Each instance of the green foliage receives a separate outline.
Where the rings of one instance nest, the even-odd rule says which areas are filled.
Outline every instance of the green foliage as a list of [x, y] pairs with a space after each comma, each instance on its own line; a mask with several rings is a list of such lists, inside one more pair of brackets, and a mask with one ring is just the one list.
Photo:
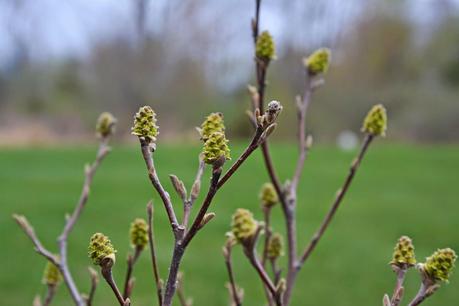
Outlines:
[[135, 115], [134, 120], [134, 124], [132, 128], [132, 134], [144, 138], [148, 141], [154, 143], [158, 134], [159, 134], [158, 130], [158, 126], [156, 124], [157, 120], [156, 118], [156, 114], [150, 106], [142, 106], [139, 110]]
[[271, 35], [268, 31], [263, 31], [258, 37], [256, 44], [256, 56], [260, 59], [268, 62], [276, 58], [275, 50], [275, 46], [274, 41]]
[[379, 104], [374, 106], [369, 112], [365, 118], [363, 123], [362, 130], [364, 132], [376, 136], [384, 136], [387, 128], [387, 118], [386, 111], [383, 105]]
[[209, 137], [205, 143], [203, 147], [203, 155], [204, 161], [208, 164], [212, 164], [218, 160], [222, 157], [229, 161], [230, 157], [230, 150], [228, 146], [228, 141], [223, 133], [219, 132], [213, 132]]
[[407, 266], [414, 266], [416, 263], [415, 255], [414, 251], [414, 247], [410, 238], [406, 236], [399, 237], [399, 239], [394, 249], [393, 257], [390, 263], [393, 265], [402, 266], [400, 267]]
[[279, 199], [276, 191], [272, 183], [266, 183], [262, 186], [259, 197], [261, 202], [263, 206], [271, 207], [278, 203]]
[[115, 261], [115, 255], [116, 251], [113, 246], [109, 238], [101, 233], [96, 233], [91, 237], [88, 249], [88, 256], [92, 260], [94, 265], [101, 265], [104, 259], [110, 258], [111, 260]]
[[250, 239], [255, 235], [258, 225], [256, 221], [253, 217], [253, 215], [250, 211], [245, 209], [240, 208], [235, 211], [232, 217], [231, 229], [234, 236], [239, 242], [243, 242]]
[[449, 248], [444, 249], [440, 249], [436, 251], [433, 255], [427, 258], [425, 264], [423, 265], [423, 269], [430, 278], [435, 281], [442, 281], [447, 282], [454, 267], [455, 262], [457, 258], [455, 251]]
[[142, 249], [147, 245], [148, 241], [148, 236], [147, 232], [148, 230], [148, 226], [145, 220], [140, 218], [136, 218], [131, 224], [130, 233], [130, 237], [131, 245], [138, 248]]

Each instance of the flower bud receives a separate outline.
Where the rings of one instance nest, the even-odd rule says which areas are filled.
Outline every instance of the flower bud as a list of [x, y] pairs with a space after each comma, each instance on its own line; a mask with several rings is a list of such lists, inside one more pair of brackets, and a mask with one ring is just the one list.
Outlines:
[[230, 150], [228, 146], [228, 141], [223, 133], [219, 132], [213, 132], [209, 137], [205, 143], [203, 149], [203, 160], [208, 164], [213, 164], [223, 157], [226, 161], [230, 159]]
[[447, 282], [454, 267], [455, 262], [457, 258], [456, 254], [453, 249], [448, 248], [437, 250], [433, 255], [427, 258], [425, 264], [423, 264], [422, 269], [425, 273], [431, 280], [435, 282], [442, 281]]
[[279, 101], [278, 101], [272, 100], [274, 101], [269, 102], [267, 108], [265, 112], [262, 116], [258, 116], [257, 118], [258, 124], [265, 128], [266, 128], [275, 122], [278, 116], [282, 110], [283, 108]]
[[399, 237], [399, 239], [394, 249], [393, 257], [391, 263], [389, 264], [397, 266], [400, 268], [404, 268], [414, 266], [416, 263], [415, 255], [414, 251], [414, 247], [410, 238], [406, 236]]
[[133, 135], [145, 138], [149, 142], [155, 142], [157, 137], [159, 133], [158, 131], [158, 127], [156, 124], [157, 120], [156, 118], [156, 114], [150, 106], [142, 106], [139, 110], [135, 115], [134, 120], [134, 125], [131, 130]]
[[279, 199], [276, 191], [272, 183], [266, 183], [262, 186], [259, 197], [263, 206], [267, 207], [271, 207], [277, 203], [278, 203]]
[[370, 134], [374, 136], [385, 136], [387, 125], [387, 117], [386, 110], [382, 104], [379, 104], [372, 107], [372, 108], [368, 113], [364, 120], [363, 125], [361, 131]]
[[327, 48], [320, 48], [307, 57], [303, 59], [303, 63], [306, 68], [307, 68], [309, 75], [314, 76], [318, 74], [327, 72], [329, 65], [331, 57], [331, 53], [329, 49]]
[[268, 31], [263, 31], [258, 37], [256, 44], [256, 57], [261, 60], [268, 62], [274, 59], [275, 59], [275, 45], [273, 39], [271, 35]]
[[113, 263], [115, 260], [115, 255], [116, 251], [113, 246], [109, 238], [101, 233], [96, 233], [91, 237], [90, 242], [88, 249], [88, 255], [92, 260], [94, 265], [101, 265], [105, 259], [110, 259]]
[[147, 224], [145, 220], [140, 218], [136, 218], [131, 224], [130, 233], [130, 238], [131, 244], [132, 246], [137, 248], [142, 249], [147, 245], [148, 241], [148, 236], [147, 234], [148, 228]]
[[96, 127], [96, 131], [99, 137], [104, 138], [109, 136], [113, 134], [117, 120], [111, 113], [107, 112], [103, 112], [99, 117], [97, 121]]
[[281, 256], [283, 256], [283, 237], [278, 233], [274, 233], [270, 238], [268, 243], [267, 254], [269, 259], [276, 259]]
[[256, 221], [253, 217], [253, 215], [249, 210], [238, 208], [232, 217], [232, 221], [231, 225], [232, 229], [232, 232], [234, 236], [239, 242], [243, 242], [248, 240], [254, 236], [257, 230], [258, 225]]
[[61, 273], [56, 265], [50, 261], [47, 261], [44, 272], [42, 281], [44, 285], [52, 286], [56, 286], [62, 281], [62, 277]]
[[200, 132], [201, 138], [204, 142], [209, 138], [211, 134], [215, 132], [219, 132], [224, 133], [225, 129], [223, 118], [223, 114], [221, 113], [211, 113], [205, 120], [201, 125], [201, 128], [197, 130]]

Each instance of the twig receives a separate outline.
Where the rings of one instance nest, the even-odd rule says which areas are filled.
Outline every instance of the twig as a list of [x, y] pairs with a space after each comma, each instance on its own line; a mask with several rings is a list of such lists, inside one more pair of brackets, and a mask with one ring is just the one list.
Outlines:
[[397, 277], [396, 284], [392, 297], [390, 301], [392, 306], [398, 306], [400, 303], [403, 296], [404, 290], [403, 284], [404, 282], [407, 270], [407, 267], [400, 268], [400, 267], [394, 265], [393, 268], [396, 273]]
[[73, 213], [66, 223], [62, 233], [58, 238], [60, 254], [60, 263], [59, 267], [63, 276], [64, 281], [69, 289], [73, 299], [78, 306], [84, 306], [84, 300], [77, 288], [68, 266], [67, 259], [67, 242], [69, 234], [73, 229], [83, 210], [88, 200], [90, 188], [94, 175], [100, 164], [110, 151], [110, 147], [108, 145], [109, 137], [103, 137], [101, 140], [95, 161], [91, 165], [86, 167], [85, 172], [85, 179], [82, 191], [78, 202]]
[[43, 306], [49, 306], [51, 303], [57, 291], [57, 285], [48, 285], [47, 288], [47, 293], [42, 305]]
[[270, 225], [270, 221], [271, 207], [269, 207], [263, 206], [264, 219], [265, 227], [265, 237], [263, 246], [262, 265], [264, 268], [266, 263], [268, 252], [269, 241], [271, 237], [272, 233], [272, 231]]
[[429, 297], [433, 294], [434, 294], [436, 290], [440, 287], [439, 285], [431, 282], [425, 282], [425, 280], [424, 280], [421, 285], [419, 290], [417, 294], [414, 298], [409, 304], [408, 306], [415, 306], [419, 305]]
[[178, 278], [177, 283], [178, 281], [177, 289], [177, 293], [181, 306], [192, 306], [192, 299], [190, 298], [186, 298], [183, 288], [183, 273], [179, 272], [178, 274]]
[[198, 169], [194, 182], [191, 189], [189, 197], [185, 203], [184, 204], [184, 215], [182, 224], [185, 228], [188, 226], [191, 209], [200, 192], [202, 176], [203, 176], [205, 165], [205, 163], [201, 156], [199, 158], [199, 162]]
[[99, 280], [97, 272], [92, 268], [90, 266], [88, 269], [90, 274], [91, 282], [91, 287], [88, 295], [87, 302], [87, 306], [91, 306], [93, 301]]
[[169, 194], [165, 190], [161, 184], [156, 172], [154, 165], [152, 153], [152, 149], [148, 142], [140, 136], [139, 139], [141, 145], [141, 149], [147, 168], [150, 180], [152, 184], [158, 193], [162, 200], [168, 216], [174, 234], [176, 237], [178, 233], [177, 229], [178, 227], [178, 223], [173, 207]]
[[256, 246], [261, 228], [259, 227], [256, 233], [250, 242], [243, 244], [244, 253], [253, 267], [254, 267], [261, 279], [264, 285], [268, 290], [270, 294], [273, 298], [276, 305], [281, 306], [283, 305], [281, 297], [274, 284], [260, 262], [256, 253]]
[[25, 216], [21, 215], [13, 214], [13, 218], [22, 229], [32, 242], [37, 253], [41, 255], [58, 267], [59, 267], [59, 261], [56, 256], [46, 249], [42, 244], [36, 235], [36, 234], [33, 228], [28, 221]]
[[229, 279], [229, 288], [231, 300], [232, 300], [234, 304], [233, 306], [241, 306], [242, 304], [242, 298], [235, 281], [234, 273], [232, 265], [232, 247], [234, 246], [234, 242], [230, 240], [229, 239], [223, 248], [223, 253], [224, 257]]
[[123, 294], [123, 298], [125, 299], [129, 298], [132, 292], [132, 288], [133, 282], [132, 275], [134, 266], [138, 259], [143, 249], [138, 247], [135, 247], [134, 254], [129, 254], [127, 260], [127, 268], [125, 281]]
[[158, 305], [161, 306], [162, 304], [162, 283], [160, 278], [157, 260], [155, 246], [154, 242], [153, 227], [152, 218], [153, 220], [153, 206], [151, 201], [150, 201], [147, 206], [148, 226], [148, 230], [149, 246], [150, 250], [153, 269], [153, 272], [155, 280], [156, 288], [158, 299]]
[[368, 148], [374, 137], [373, 135], [367, 134], [364, 139], [363, 144], [359, 153], [357, 157], [353, 162], [350, 168], [349, 173], [342, 187], [338, 192], [335, 200], [329, 211], [325, 217], [322, 223], [305, 250], [302, 257], [298, 269], [306, 261], [314, 250], [325, 231], [328, 227], [335, 214], [339, 207], [346, 193], [349, 188], [357, 170]]
[[104, 265], [104, 263], [101, 267], [101, 273], [104, 278], [111, 288], [115, 295], [120, 305], [123, 306], [130, 305], [129, 300], [129, 299], [125, 300], [117, 286], [112, 274], [111, 264]]

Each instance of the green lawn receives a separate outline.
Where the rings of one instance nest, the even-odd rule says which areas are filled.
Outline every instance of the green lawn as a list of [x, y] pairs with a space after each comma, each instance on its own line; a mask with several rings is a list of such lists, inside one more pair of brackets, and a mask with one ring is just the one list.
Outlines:
[[[401, 234], [412, 236], [419, 260], [429, 255], [438, 247], [449, 246], [459, 251], [458, 219], [459, 211], [459, 146], [426, 147], [428, 146], [375, 145], [371, 148], [337, 216], [315, 252], [301, 272], [294, 295], [293, 305], [380, 305], [383, 294], [393, 289], [394, 276], [388, 265], [394, 244]], [[35, 294], [44, 292], [44, 286], [39, 284], [45, 261], [33, 252], [31, 244], [9, 216], [15, 212], [26, 215], [47, 247], [56, 251], [55, 240], [63, 225], [64, 215], [72, 210], [79, 194], [83, 178], [82, 172], [84, 163], [92, 160], [95, 147], [58, 149], [0, 149], [0, 214], [1, 252], [0, 294], [3, 305], [30, 305]], [[87, 291], [89, 283], [86, 267], [90, 264], [86, 253], [89, 237], [98, 230], [109, 235], [118, 251], [115, 276], [120, 284], [124, 277], [126, 253], [129, 249], [128, 232], [130, 222], [137, 217], [145, 217], [145, 203], [153, 197], [156, 209], [155, 226], [162, 277], [166, 277], [172, 242], [164, 211], [158, 197], [149, 183], [139, 149], [134, 146], [115, 147], [96, 175], [87, 208], [71, 236], [69, 245], [71, 268], [82, 290]], [[250, 208], [259, 219], [261, 215], [257, 198], [259, 188], [267, 179], [260, 153], [256, 152], [216, 197], [211, 209], [218, 215], [193, 242], [184, 259], [185, 285], [186, 293], [194, 297], [195, 305], [227, 305], [227, 292], [224, 286], [227, 279], [221, 252], [225, 233], [229, 228], [230, 216], [237, 207]], [[298, 232], [301, 249], [305, 245], [325, 214], [344, 178], [355, 152], [342, 152], [330, 147], [318, 147], [313, 149], [306, 164], [304, 176], [299, 192]], [[199, 146], [160, 146], [155, 155], [158, 170], [166, 188], [173, 194], [167, 175], [174, 172], [189, 185], [194, 177]], [[245, 288], [245, 305], [264, 305], [260, 283], [238, 248], [235, 252], [236, 277], [240, 285]], [[145, 253], [136, 267], [137, 284], [133, 296], [134, 305], [156, 305], [150, 263]], [[284, 180], [291, 173], [297, 150], [293, 145], [274, 146], [273, 155], [280, 175]], [[440, 289], [426, 305], [456, 305], [459, 298], [459, 273], [455, 273], [450, 284]], [[96, 305], [116, 305], [115, 300], [105, 283], [101, 282], [96, 295]], [[407, 295], [413, 295], [418, 285], [418, 274], [412, 270], [408, 276]], [[62, 285], [54, 305], [72, 305], [66, 288]], [[274, 229], [284, 231], [281, 214], [278, 208], [274, 211]], [[233, 156], [241, 152], [242, 146], [235, 146]], [[176, 210], [180, 210], [179, 202], [175, 200]], [[203, 181], [208, 181], [208, 170]]]

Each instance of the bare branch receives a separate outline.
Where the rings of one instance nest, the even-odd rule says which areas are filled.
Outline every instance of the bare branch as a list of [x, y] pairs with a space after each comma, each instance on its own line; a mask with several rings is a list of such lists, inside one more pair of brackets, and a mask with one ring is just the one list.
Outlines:
[[97, 287], [99, 280], [97, 272], [91, 267], [89, 267], [88, 270], [90, 275], [91, 281], [91, 287], [88, 295], [87, 302], [87, 306], [92, 306], [92, 305]]
[[229, 278], [229, 288], [231, 300], [233, 301], [233, 306], [241, 306], [242, 304], [242, 290], [239, 289], [236, 284], [232, 264], [232, 249], [235, 243], [234, 239], [229, 238], [225, 244], [223, 248], [223, 253], [228, 274]]
[[148, 142], [140, 136], [139, 139], [141, 145], [141, 149], [147, 168], [150, 180], [152, 184], [158, 193], [162, 200], [165, 208], [173, 231], [176, 236], [177, 232], [178, 223], [171, 200], [169, 194], [165, 190], [161, 184], [156, 172], [154, 165], [152, 153], [152, 149]]
[[132, 275], [134, 266], [143, 250], [143, 248], [135, 247], [134, 253], [133, 255], [129, 254], [127, 260], [127, 268], [124, 287], [123, 296], [124, 300], [130, 297], [132, 292], [133, 286], [133, 280]]
[[54, 298], [57, 291], [57, 285], [53, 284], [54, 285], [47, 285], [47, 291], [46, 296], [43, 302], [42, 306], [49, 306]]
[[30, 239], [34, 245], [36, 252], [41, 255], [58, 267], [60, 266], [59, 262], [56, 256], [45, 248], [40, 241], [36, 235], [36, 234], [33, 228], [28, 221], [25, 216], [21, 215], [13, 214], [13, 218], [17, 223], [23, 230], [25, 233]]
[[153, 206], [151, 200], [147, 205], [148, 226], [148, 230], [149, 246], [150, 250], [154, 276], [155, 280], [156, 288], [158, 299], [158, 305], [162, 305], [162, 282], [160, 278], [158, 266], [155, 246], [154, 242], [153, 227]]
[[361, 149], [357, 157], [353, 162], [350, 169], [349, 173], [342, 187], [338, 192], [334, 202], [319, 228], [306, 248], [300, 261], [298, 265], [299, 269], [309, 257], [314, 250], [329, 225], [340, 205], [345, 195], [351, 184], [357, 170], [370, 144], [374, 138], [374, 135], [367, 134], [365, 138]]
[[120, 305], [121, 306], [129, 306], [130, 302], [129, 297], [125, 300], [117, 286], [112, 274], [112, 267], [113, 263], [112, 259], [108, 258], [106, 262], [101, 264], [101, 273], [104, 278], [111, 288], [117, 299]]

